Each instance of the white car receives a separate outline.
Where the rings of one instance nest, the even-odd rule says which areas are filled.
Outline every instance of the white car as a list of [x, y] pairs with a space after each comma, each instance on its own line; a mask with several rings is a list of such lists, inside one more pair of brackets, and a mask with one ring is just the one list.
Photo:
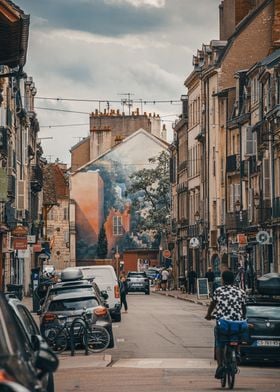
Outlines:
[[[114, 268], [110, 265], [96, 265], [94, 266], [84, 266], [74, 267], [75, 268], [80, 269], [83, 273], [83, 278], [89, 280], [93, 280], [98, 286], [101, 291], [106, 291], [108, 295], [106, 302], [108, 306], [112, 320], [117, 322], [121, 321], [121, 314], [120, 293], [118, 281]], [[72, 269], [73, 267], [68, 267]]]

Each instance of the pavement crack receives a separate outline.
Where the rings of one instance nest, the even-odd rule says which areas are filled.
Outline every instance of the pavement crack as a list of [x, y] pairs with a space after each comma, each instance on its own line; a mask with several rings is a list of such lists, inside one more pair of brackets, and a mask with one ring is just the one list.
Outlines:
[[161, 334], [158, 332], [156, 332], [157, 335], [161, 337], [168, 342], [174, 345], [175, 345], [175, 342], [174, 342], [170, 340], [165, 336]]

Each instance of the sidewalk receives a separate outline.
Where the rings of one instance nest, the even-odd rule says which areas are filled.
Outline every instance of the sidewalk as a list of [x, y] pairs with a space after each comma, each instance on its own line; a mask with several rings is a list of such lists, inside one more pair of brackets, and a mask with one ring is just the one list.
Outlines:
[[156, 290], [155, 288], [151, 288], [151, 291], [156, 294], [163, 295], [177, 299], [182, 300], [201, 305], [206, 306], [208, 306], [210, 303], [210, 299], [205, 298], [200, 298], [198, 299], [196, 294], [191, 294], [183, 293], [182, 291], [178, 290], [172, 290], [168, 291]]
[[[77, 350], [74, 356], [72, 358], [69, 351], [64, 352], [58, 356], [59, 358], [59, 367], [58, 372], [69, 369], [80, 368], [101, 368], [106, 367], [110, 365], [112, 361], [112, 355], [106, 354], [106, 350], [102, 353], [92, 353], [85, 357], [83, 350]], [[33, 308], [32, 297], [23, 297], [22, 302], [30, 311], [37, 325], [39, 325], [39, 316], [35, 313], [32, 312]]]

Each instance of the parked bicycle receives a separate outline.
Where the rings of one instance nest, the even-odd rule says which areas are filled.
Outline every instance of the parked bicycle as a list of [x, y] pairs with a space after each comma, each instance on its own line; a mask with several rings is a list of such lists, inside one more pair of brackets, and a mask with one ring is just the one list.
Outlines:
[[96, 353], [104, 351], [109, 346], [110, 340], [110, 335], [106, 328], [100, 325], [92, 324], [91, 319], [92, 316], [91, 311], [85, 311], [82, 315], [76, 316], [71, 323], [67, 322], [67, 316], [57, 315], [57, 323], [47, 330], [45, 332], [45, 337], [48, 344], [55, 353], [61, 353], [70, 347], [71, 354], [73, 357], [76, 346], [84, 346], [86, 356], [90, 352]]

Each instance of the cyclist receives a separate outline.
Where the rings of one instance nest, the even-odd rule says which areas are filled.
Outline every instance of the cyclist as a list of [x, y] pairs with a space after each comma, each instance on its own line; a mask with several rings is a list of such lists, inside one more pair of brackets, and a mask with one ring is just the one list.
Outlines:
[[[239, 321], [245, 319], [245, 302], [246, 296], [243, 290], [233, 285], [234, 281], [234, 275], [231, 271], [227, 270], [222, 273], [222, 285], [215, 290], [205, 318], [205, 319], [210, 320], [214, 317], [216, 320], [223, 319], [234, 321]], [[217, 370], [216, 368], [215, 378], [219, 379], [223, 377], [223, 370], [222, 363], [223, 349], [225, 345], [225, 342], [220, 341], [216, 326], [214, 331], [215, 335], [215, 357], [217, 361]]]

